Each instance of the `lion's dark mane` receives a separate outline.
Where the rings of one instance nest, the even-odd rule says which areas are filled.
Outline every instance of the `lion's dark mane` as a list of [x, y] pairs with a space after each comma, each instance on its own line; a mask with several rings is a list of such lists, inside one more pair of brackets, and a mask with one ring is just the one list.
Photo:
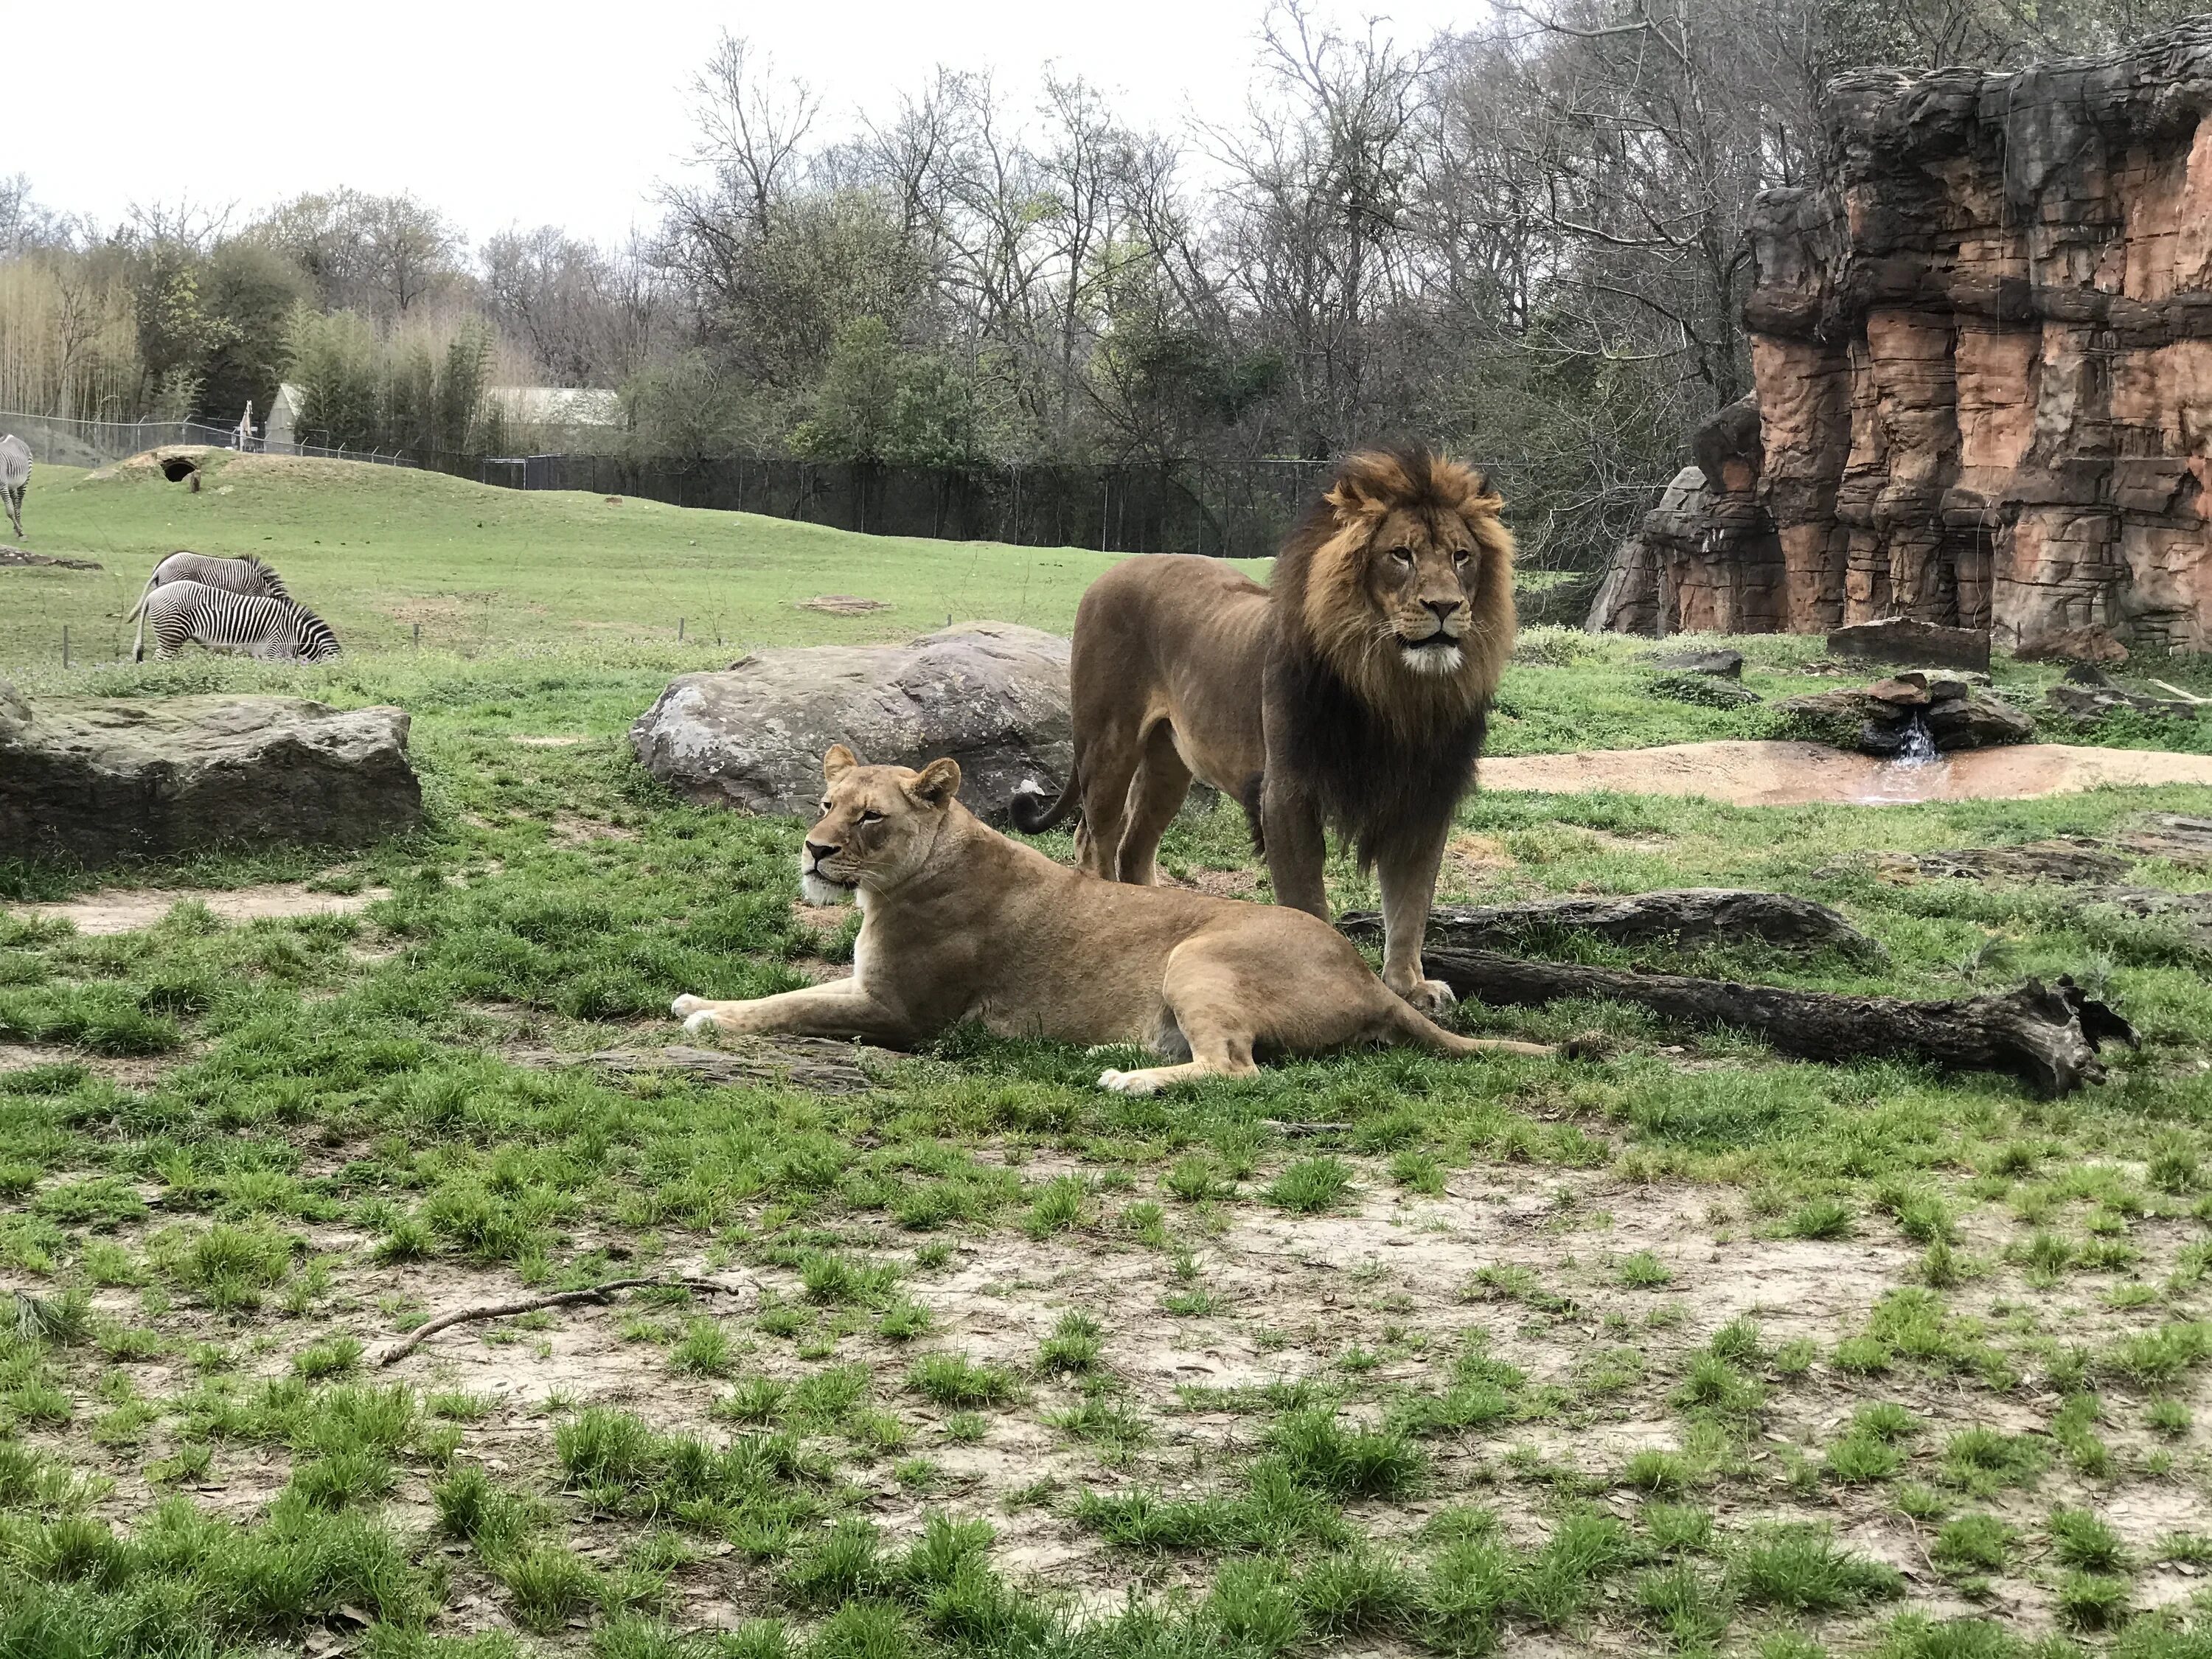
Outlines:
[[1319, 656], [1279, 645], [1269, 664], [1266, 695], [1271, 723], [1280, 716], [1279, 750], [1286, 763], [1287, 781], [1313, 803], [1327, 825], [1353, 842], [1362, 868], [1371, 866], [1379, 849], [1449, 819], [1461, 798], [1474, 786], [1475, 765], [1486, 739], [1487, 708], [1480, 706], [1455, 726], [1427, 733], [1418, 744], [1408, 742], [1370, 709]]

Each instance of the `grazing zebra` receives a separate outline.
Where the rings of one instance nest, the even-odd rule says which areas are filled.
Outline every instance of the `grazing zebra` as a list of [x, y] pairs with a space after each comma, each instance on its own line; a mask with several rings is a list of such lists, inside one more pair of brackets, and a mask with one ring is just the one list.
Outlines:
[[195, 641], [211, 648], [241, 652], [267, 659], [322, 662], [338, 657], [341, 648], [328, 625], [314, 614], [288, 600], [263, 595], [243, 595], [202, 582], [185, 580], [164, 584], [145, 599], [133, 661], [144, 660], [144, 629], [150, 623], [155, 636], [156, 660], [175, 659], [185, 644]]
[[162, 559], [149, 577], [136, 606], [123, 620], [140, 622], [137, 650], [143, 653], [143, 615], [148, 599], [158, 586], [179, 581], [195, 581], [246, 596], [262, 595], [290, 601], [291, 597], [279, 573], [252, 554], [235, 558], [213, 557], [180, 550]]
[[0, 436], [0, 504], [4, 504], [17, 539], [23, 538], [21, 512], [33, 462], [33, 455], [27, 443], [13, 434]]

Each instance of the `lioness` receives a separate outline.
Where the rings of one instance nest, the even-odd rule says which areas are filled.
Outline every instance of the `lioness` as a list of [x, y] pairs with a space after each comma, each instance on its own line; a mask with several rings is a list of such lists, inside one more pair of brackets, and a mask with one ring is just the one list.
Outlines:
[[1385, 922], [1384, 983], [1427, 1013], [1439, 1012], [1455, 1000], [1446, 985], [1424, 977], [1420, 952], [1449, 821], [1473, 779], [1488, 709], [1513, 643], [1512, 536], [1497, 516], [1503, 501], [1476, 472], [1420, 449], [1353, 454], [1279, 556], [1270, 588], [1256, 585], [1222, 562], [1188, 556], [1131, 558], [1094, 581], [1079, 606], [1071, 659], [1075, 762], [1059, 799], [1047, 805], [1041, 791], [1016, 794], [1011, 817], [1026, 832], [1051, 828], [1080, 800], [1078, 860], [1084, 869], [1121, 883], [1154, 884], [1156, 849], [1194, 775], [1244, 803], [1270, 868], [1276, 900], [1326, 920], [1324, 827], [1338, 830], [1378, 873]]
[[1463, 1037], [1444, 1030], [1380, 985], [1354, 946], [1323, 922], [1301, 912], [1171, 890], [1112, 884], [1063, 866], [982, 824], [957, 801], [958, 764], [942, 758], [920, 770], [862, 764], [842, 744], [825, 755], [823, 817], [807, 833], [800, 860], [801, 889], [810, 902], [858, 901], [863, 915], [852, 977], [757, 1000], [720, 1003], [686, 994], [672, 1005], [687, 1030], [858, 1037], [909, 1047], [963, 1020], [976, 1019], [995, 1032], [1090, 1044], [1140, 1042], [1181, 1063], [1100, 1075], [1102, 1087], [1143, 1095], [1188, 1078], [1252, 1074], [1257, 1051], [1308, 1053], [1357, 1042], [1407, 1043], [1455, 1056], [1488, 1050], [1546, 1055], [1545, 1045]]

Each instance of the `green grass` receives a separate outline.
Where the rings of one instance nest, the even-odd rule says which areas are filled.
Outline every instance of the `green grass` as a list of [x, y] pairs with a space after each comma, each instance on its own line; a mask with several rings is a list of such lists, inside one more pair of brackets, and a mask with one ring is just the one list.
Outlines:
[[[667, 998], [787, 989], [851, 957], [850, 927], [793, 908], [798, 828], [680, 804], [638, 774], [621, 734], [673, 672], [729, 660], [741, 644], [908, 637], [956, 611], [1065, 625], [1096, 555], [882, 543], [798, 526], [374, 474], [312, 496], [274, 474], [211, 476], [203, 494], [40, 472], [32, 545], [57, 552], [66, 524], [110, 572], [1, 571], [0, 661], [33, 691], [261, 688], [409, 708], [428, 818], [419, 834], [343, 857], [285, 848], [94, 872], [0, 865], [0, 896], [58, 899], [107, 881], [168, 886], [180, 902], [156, 927], [106, 938], [0, 918], [1, 1043], [0, 1155], [0, 1267], [31, 1293], [0, 1314], [0, 1632], [43, 1632], [25, 1650], [123, 1654], [161, 1619], [220, 1651], [295, 1647], [322, 1631], [378, 1658], [509, 1659], [522, 1649], [461, 1635], [489, 1605], [535, 1643], [601, 1659], [1250, 1656], [1357, 1644], [1459, 1659], [1539, 1641], [1568, 1650], [1962, 1658], [2023, 1652], [2054, 1620], [2163, 1659], [2099, 1505], [2196, 1475], [2209, 1322], [2212, 985], [2197, 944], [2032, 886], [1881, 878], [1857, 854], [2122, 835], [2144, 811], [2212, 815], [2212, 791], [2103, 792], [2037, 802], [1771, 809], [1629, 796], [1470, 798], [1443, 891], [1472, 902], [1682, 885], [1771, 886], [1835, 904], [1883, 947], [1879, 956], [1536, 940], [1572, 958], [1865, 994], [1948, 998], [2065, 973], [2113, 998], [2145, 1042], [2106, 1056], [2111, 1081], [2063, 1100], [1868, 1055], [1815, 1066], [1610, 1006], [1457, 1012], [1463, 1030], [1609, 1039], [1605, 1060], [1451, 1061], [1401, 1052], [1322, 1056], [1158, 1102], [1103, 1095], [1081, 1050], [960, 1029], [846, 1096], [544, 1062], [675, 1039]], [[40, 642], [65, 618], [97, 647], [156, 553], [263, 550], [357, 647], [330, 671], [210, 660], [62, 671]], [[1642, 642], [1540, 630], [1510, 671], [1494, 733], [1500, 752], [1771, 733], [1773, 715], [1650, 700]], [[452, 1308], [663, 1272], [712, 1276], [746, 1294], [642, 1293], [447, 1330], [388, 1371], [370, 1356]], [[1766, 1334], [1716, 1299], [1777, 1253], [1852, 1273], [1851, 1292]], [[193, 900], [264, 878], [388, 893], [358, 915], [226, 926]], [[1240, 812], [1230, 805], [1174, 826], [1162, 858], [1178, 878], [1257, 872]], [[1093, 1545], [1083, 1609], [1003, 1566], [1006, 1551], [1073, 1528]], [[1945, 1585], [1905, 1587], [1841, 1540], [1911, 1520]], [[1744, 641], [1756, 690], [1812, 690], [1815, 640]], [[1985, 1622], [1922, 1617], [2001, 1574], [2031, 1584], [2032, 1617], [1992, 1598]], [[890, 598], [892, 611], [840, 619], [792, 608], [822, 591]], [[2212, 873], [2139, 860], [2129, 881], [2186, 890]], [[1372, 905], [1372, 881], [1335, 858], [1332, 897]], [[2193, 1534], [2157, 1546], [2176, 1560], [2212, 1556]], [[2056, 672], [1998, 665], [2015, 689]]]

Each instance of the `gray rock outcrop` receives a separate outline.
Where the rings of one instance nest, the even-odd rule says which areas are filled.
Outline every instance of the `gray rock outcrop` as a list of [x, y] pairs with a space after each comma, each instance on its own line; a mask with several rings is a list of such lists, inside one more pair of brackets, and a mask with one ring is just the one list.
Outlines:
[[1017, 785], [1028, 779], [1064, 780], [1073, 756], [1067, 639], [1015, 624], [977, 622], [945, 629], [900, 646], [793, 647], [760, 651], [722, 671], [680, 676], [630, 729], [633, 749], [648, 772], [692, 799], [762, 813], [811, 817], [822, 793], [822, 755], [834, 744], [843, 743], [866, 762], [916, 767], [948, 755], [963, 767], [962, 801], [980, 815], [999, 820]]
[[272, 696], [201, 696], [140, 699], [30, 698], [0, 685], [0, 855], [91, 864], [205, 849], [240, 849], [276, 842], [354, 846], [414, 827], [421, 819], [421, 788], [405, 755], [410, 717], [394, 707], [340, 711], [309, 700]]

